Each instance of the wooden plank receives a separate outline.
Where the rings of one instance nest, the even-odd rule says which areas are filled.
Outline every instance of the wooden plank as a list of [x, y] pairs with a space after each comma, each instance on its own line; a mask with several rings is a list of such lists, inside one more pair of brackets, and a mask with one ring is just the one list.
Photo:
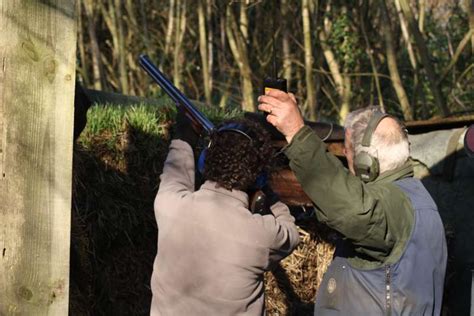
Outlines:
[[464, 115], [460, 116], [444, 118], [433, 118], [428, 120], [410, 121], [404, 122], [410, 134], [414, 134], [425, 133], [432, 131], [438, 130], [458, 128], [474, 124], [474, 115]]
[[0, 140], [1, 146], [0, 205], [0, 315], [68, 315], [70, 219], [72, 167], [73, 105], [75, 73], [76, 28], [74, 0], [50, 0], [46, 1], [26, 0], [0, 0]]
[[[326, 142], [344, 142], [344, 129], [342, 126], [335, 124], [319, 122], [307, 121], [305, 119], [305, 124], [312, 128], [318, 136]], [[257, 122], [261, 124], [265, 127], [272, 137], [272, 139], [276, 141], [285, 139], [283, 135], [279, 132], [270, 124], [266, 120], [265, 116], [260, 112], [255, 113], [251, 112], [247, 112], [243, 115], [248, 119]]]

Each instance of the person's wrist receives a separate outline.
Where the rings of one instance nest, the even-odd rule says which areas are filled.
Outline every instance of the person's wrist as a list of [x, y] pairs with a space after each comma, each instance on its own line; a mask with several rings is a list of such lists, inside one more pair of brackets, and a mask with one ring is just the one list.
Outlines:
[[286, 140], [288, 144], [290, 144], [293, 138], [304, 126], [304, 122], [301, 122], [296, 126], [289, 132], [285, 135]]

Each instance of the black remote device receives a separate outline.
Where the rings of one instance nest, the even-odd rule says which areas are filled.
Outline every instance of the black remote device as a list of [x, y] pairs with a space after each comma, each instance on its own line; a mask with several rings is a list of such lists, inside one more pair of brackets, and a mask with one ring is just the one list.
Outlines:
[[267, 77], [269, 78], [264, 79], [263, 86], [263, 94], [266, 94], [266, 92], [272, 89], [276, 89], [280, 90], [284, 92], [287, 92], [287, 80], [282, 78], [273, 78]]

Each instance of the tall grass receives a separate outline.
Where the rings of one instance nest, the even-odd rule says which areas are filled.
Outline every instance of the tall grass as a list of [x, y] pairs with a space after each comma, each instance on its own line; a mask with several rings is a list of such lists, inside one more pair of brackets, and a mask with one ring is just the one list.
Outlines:
[[170, 113], [173, 109], [169, 106], [155, 107], [156, 106], [139, 104], [130, 106], [126, 106], [111, 104], [100, 105], [96, 104], [89, 109], [87, 117], [87, 125], [83, 132], [83, 136], [88, 137], [101, 134], [105, 131], [113, 135], [119, 133], [123, 128], [125, 121], [134, 128], [138, 129], [156, 136], [163, 135], [166, 133], [166, 122], [171, 118]]
[[[154, 136], [160, 136], [167, 135], [168, 129], [173, 122], [177, 110], [175, 105], [165, 99], [160, 107], [148, 104], [127, 105], [127, 106], [112, 104], [96, 104], [89, 109], [87, 116], [87, 124], [82, 134], [82, 141], [87, 143], [84, 139], [95, 135], [99, 135], [105, 132], [111, 135], [117, 135], [123, 130], [124, 124], [128, 124], [135, 129]], [[243, 116], [243, 112], [239, 109], [222, 110], [216, 107], [201, 107], [200, 109], [209, 119], [217, 124], [222, 121], [228, 119]]]

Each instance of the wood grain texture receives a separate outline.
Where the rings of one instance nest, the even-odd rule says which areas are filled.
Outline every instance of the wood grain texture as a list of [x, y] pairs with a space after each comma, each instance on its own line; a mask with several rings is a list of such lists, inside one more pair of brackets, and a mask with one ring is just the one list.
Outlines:
[[0, 169], [0, 295], [0, 315], [67, 315], [68, 310], [70, 220], [71, 198], [73, 115], [76, 37], [75, 0], [0, 0]]

